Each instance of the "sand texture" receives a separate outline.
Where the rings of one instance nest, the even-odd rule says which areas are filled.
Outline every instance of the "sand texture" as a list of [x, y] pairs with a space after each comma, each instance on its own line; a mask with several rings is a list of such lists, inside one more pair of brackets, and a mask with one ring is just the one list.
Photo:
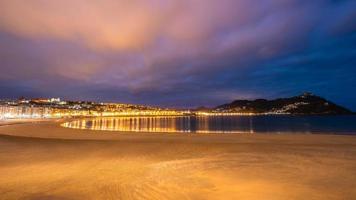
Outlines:
[[0, 126], [0, 199], [43, 200], [53, 199], [57, 200], [138, 199], [153, 200], [158, 199], [184, 199], [201, 200], [206, 199], [233, 200], [237, 199], [248, 200], [262, 199], [275, 200], [300, 199], [317, 200], [340, 199], [356, 199], [356, 136], [318, 135], [274, 135], [242, 134], [220, 135], [148, 134], [117, 133], [69, 129], [58, 126], [61, 121], [47, 122], [49, 121], [4, 126]]

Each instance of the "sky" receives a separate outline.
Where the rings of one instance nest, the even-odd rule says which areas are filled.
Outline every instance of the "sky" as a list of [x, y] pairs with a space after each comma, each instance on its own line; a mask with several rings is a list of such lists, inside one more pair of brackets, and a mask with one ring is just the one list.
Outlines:
[[294, 96], [306, 91], [316, 94], [356, 111], [356, 0], [175, 0], [23, 0], [0, 0], [0, 98], [37, 97], [58, 97], [69, 100], [88, 100], [110, 102], [134, 103], [170, 107], [182, 107], [213, 106], [229, 102], [235, 99], [273, 98]]

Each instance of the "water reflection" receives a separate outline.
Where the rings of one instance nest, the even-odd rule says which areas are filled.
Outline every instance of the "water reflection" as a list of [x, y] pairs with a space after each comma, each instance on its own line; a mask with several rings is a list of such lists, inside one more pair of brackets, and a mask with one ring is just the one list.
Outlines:
[[356, 134], [356, 116], [184, 116], [176, 117], [164, 116], [150, 117], [136, 116], [134, 117], [124, 117], [92, 118], [69, 122], [62, 124], [62, 126], [69, 128], [97, 130], [131, 132], [141, 132], [172, 133], [176, 132], [181, 133], [261, 133], [267, 132], [274, 133], [292, 132], [305, 133], [317, 133]]
[[165, 116], [160, 116], [158, 117], [122, 117], [102, 118], [86, 119], [64, 123], [62, 126], [69, 128], [97, 130], [131, 132], [159, 132], [172, 133], [176, 132], [183, 133], [188, 133], [192, 132], [199, 133], [240, 133], [245, 132], [252, 133], [254, 132], [252, 122], [252, 118], [248, 118], [249, 122], [247, 128], [245, 121], [240, 119], [240, 121], [232, 120], [232, 118], [212, 117], [201, 116], [197, 117], [189, 116], [181, 116], [177, 117]]

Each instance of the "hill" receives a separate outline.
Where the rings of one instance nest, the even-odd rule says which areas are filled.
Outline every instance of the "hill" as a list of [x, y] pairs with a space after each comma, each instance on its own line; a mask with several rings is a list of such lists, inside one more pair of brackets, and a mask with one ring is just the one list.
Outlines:
[[230, 112], [253, 113], [259, 113], [282, 114], [353, 114], [350, 110], [335, 104], [321, 97], [314, 95], [310, 93], [304, 93], [298, 96], [287, 98], [281, 98], [273, 100], [260, 99], [252, 100], [236, 100], [228, 104], [221, 105], [213, 109], [213, 111], [218, 112]]

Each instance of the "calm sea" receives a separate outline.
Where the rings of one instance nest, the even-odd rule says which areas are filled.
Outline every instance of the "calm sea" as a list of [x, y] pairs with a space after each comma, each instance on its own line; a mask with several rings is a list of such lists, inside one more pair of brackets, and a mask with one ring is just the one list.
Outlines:
[[356, 115], [332, 116], [296, 116], [278, 115], [276, 116], [194, 116], [172, 117], [118, 117], [85, 119], [66, 123], [62, 125], [69, 128], [75, 128], [97, 130], [143, 132], [164, 132], [171, 133], [175, 132], [186, 133], [312, 133], [316, 134], [320, 133], [337, 134], [356, 134]]

